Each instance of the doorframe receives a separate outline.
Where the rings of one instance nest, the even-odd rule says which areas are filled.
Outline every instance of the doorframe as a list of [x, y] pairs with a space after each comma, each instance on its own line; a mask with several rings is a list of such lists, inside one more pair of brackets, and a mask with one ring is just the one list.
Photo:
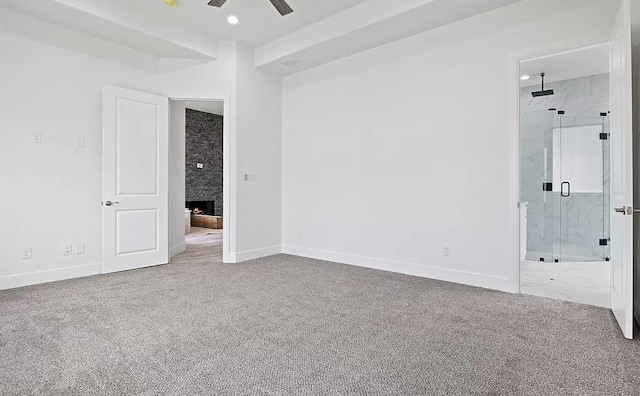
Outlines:
[[508, 144], [509, 150], [509, 168], [508, 201], [509, 205], [508, 216], [508, 245], [507, 250], [508, 262], [515, 262], [514, 266], [509, 266], [510, 272], [508, 290], [513, 293], [520, 293], [521, 254], [520, 249], [520, 239], [521, 231], [519, 203], [520, 199], [520, 70], [520, 62], [591, 48], [610, 44], [609, 37], [603, 37], [597, 34], [592, 34], [571, 39], [560, 41], [513, 52], [509, 55], [508, 66], [508, 72], [509, 106], [508, 110], [509, 134]]
[[182, 96], [168, 95], [169, 101], [223, 101], [224, 108], [223, 113], [223, 263], [234, 263], [236, 246], [235, 235], [236, 219], [237, 212], [235, 211], [237, 195], [237, 185], [235, 176], [236, 170], [233, 166], [233, 158], [237, 157], [233, 151], [235, 147], [235, 125], [230, 102], [230, 95], [224, 94], [217, 94], [213, 95], [193, 96]]

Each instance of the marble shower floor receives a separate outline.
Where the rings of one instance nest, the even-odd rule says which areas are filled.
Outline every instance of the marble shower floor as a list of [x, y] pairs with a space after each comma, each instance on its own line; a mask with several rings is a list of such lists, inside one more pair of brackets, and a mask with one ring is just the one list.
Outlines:
[[576, 262], [554, 263], [534, 261], [522, 261], [521, 266], [521, 293], [599, 306], [608, 308], [610, 304], [610, 262]]

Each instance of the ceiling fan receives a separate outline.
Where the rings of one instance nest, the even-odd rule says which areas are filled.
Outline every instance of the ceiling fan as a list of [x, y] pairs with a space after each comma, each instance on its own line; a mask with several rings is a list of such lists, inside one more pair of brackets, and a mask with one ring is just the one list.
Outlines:
[[[293, 12], [293, 9], [287, 4], [285, 0], [269, 0], [282, 16], [287, 15]], [[208, 5], [216, 7], [222, 7], [227, 0], [210, 0]]]

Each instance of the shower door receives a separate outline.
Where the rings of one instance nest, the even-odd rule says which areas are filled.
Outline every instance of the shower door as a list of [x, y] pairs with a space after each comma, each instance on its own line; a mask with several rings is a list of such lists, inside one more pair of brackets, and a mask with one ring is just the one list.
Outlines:
[[608, 206], [608, 171], [609, 167], [608, 128], [606, 114], [596, 117], [575, 117], [558, 113], [554, 120], [551, 149], [552, 165], [551, 219], [552, 225], [552, 254], [554, 262], [579, 261], [602, 261], [608, 259], [609, 231], [609, 224], [607, 220]]
[[521, 180], [520, 193], [520, 201], [527, 204], [527, 221], [525, 254], [525, 260], [553, 261], [554, 251], [554, 231], [559, 232], [554, 225], [553, 206], [553, 195], [551, 187], [552, 179], [552, 136], [555, 114], [545, 108], [521, 113], [520, 140], [520, 176]]

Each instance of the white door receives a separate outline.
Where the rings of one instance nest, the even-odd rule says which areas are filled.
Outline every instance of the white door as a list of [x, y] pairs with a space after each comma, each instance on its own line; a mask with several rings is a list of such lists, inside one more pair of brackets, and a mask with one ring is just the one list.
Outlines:
[[611, 308], [626, 338], [633, 338], [633, 188], [632, 95], [631, 13], [630, 0], [623, 0], [622, 5], [611, 35], [610, 51], [611, 135], [611, 250]]
[[168, 98], [116, 87], [104, 87], [103, 98], [103, 200], [102, 204], [103, 244], [103, 272], [108, 273], [168, 263]]

